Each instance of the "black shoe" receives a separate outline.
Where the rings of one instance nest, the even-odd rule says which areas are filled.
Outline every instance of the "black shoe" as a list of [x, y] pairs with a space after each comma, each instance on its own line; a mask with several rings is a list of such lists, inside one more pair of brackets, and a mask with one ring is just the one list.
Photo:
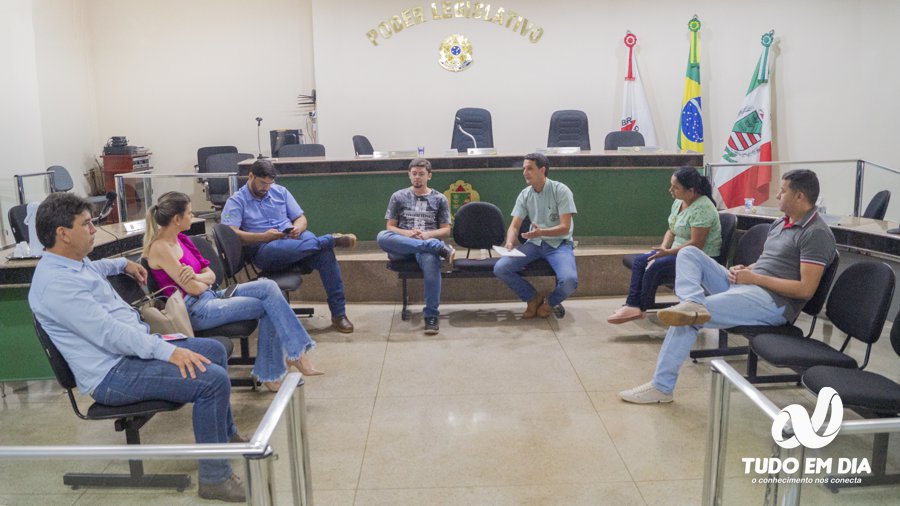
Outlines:
[[455, 259], [456, 251], [453, 247], [448, 244], [445, 244], [439, 253], [439, 257], [443, 260], [446, 267], [444, 268], [448, 271], [452, 271]]
[[438, 317], [434, 316], [424, 318], [425, 322], [425, 334], [430, 335], [435, 335], [439, 333], [439, 328]]
[[204, 499], [217, 500], [227, 502], [246, 502], [246, 497], [244, 487], [240, 479], [234, 473], [222, 483], [214, 484], [199, 483], [198, 496]]
[[552, 312], [557, 319], [561, 319], [565, 316], [566, 312], [566, 311], [562, 304], [558, 304], [552, 307]]

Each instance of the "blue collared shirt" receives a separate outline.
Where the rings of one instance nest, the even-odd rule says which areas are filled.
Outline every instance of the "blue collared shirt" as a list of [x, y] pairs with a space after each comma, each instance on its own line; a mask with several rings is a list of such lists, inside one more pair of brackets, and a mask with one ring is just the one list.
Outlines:
[[86, 258], [80, 262], [45, 251], [36, 268], [29, 293], [29, 303], [34, 314], [72, 369], [79, 389], [82, 393], [91, 394], [96, 387], [122, 358], [128, 356], [167, 361], [176, 347], [162, 340], [157, 334], [150, 334], [148, 326], [140, 320], [138, 311], [121, 299], [105, 277], [123, 272], [127, 262], [124, 258], [99, 260], [94, 262]]
[[270, 229], [281, 230], [292, 226], [294, 220], [304, 214], [303, 210], [288, 190], [281, 185], [273, 184], [262, 199], [255, 197], [246, 184], [229, 198], [222, 210], [221, 223], [252, 233], [260, 233]]

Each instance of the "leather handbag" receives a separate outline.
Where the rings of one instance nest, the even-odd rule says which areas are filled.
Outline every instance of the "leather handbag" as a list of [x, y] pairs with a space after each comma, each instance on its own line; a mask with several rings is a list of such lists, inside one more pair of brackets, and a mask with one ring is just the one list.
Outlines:
[[181, 292], [177, 290], [167, 297], [162, 294], [163, 288], [146, 296], [131, 304], [140, 311], [141, 319], [149, 325], [151, 333], [166, 334], [182, 333], [186, 336], [193, 336], [193, 332], [188, 311]]

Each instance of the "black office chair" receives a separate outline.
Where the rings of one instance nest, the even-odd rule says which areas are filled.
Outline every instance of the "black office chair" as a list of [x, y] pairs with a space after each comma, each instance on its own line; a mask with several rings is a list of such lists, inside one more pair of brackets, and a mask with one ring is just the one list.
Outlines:
[[[239, 162], [253, 158], [253, 154], [232, 152], [226, 153], [217, 153], [206, 156], [202, 165], [198, 163], [198, 172], [203, 173], [237, 173]], [[215, 178], [211, 179], [202, 179], [207, 198], [215, 210], [220, 211], [224, 206], [230, 196], [228, 180], [223, 178]]]
[[553, 112], [550, 121], [547, 147], [578, 147], [584, 150], [591, 150], [590, 143], [588, 120], [587, 116], [583, 111], [577, 110], [561, 110]]
[[[156, 414], [180, 409], [183, 404], [161, 400], [140, 402], [121, 406], [109, 406], [95, 401], [84, 414], [80, 409], [73, 392], [77, 385], [72, 371], [64, 358], [36, 318], [33, 323], [38, 339], [47, 356], [57, 381], [66, 391], [76, 416], [84, 420], [113, 420], [116, 432], [125, 432], [127, 445], [140, 445], [140, 429]], [[129, 474], [91, 473], [66, 473], [63, 478], [64, 484], [76, 489], [83, 486], [108, 487], [162, 488], [174, 488], [180, 492], [189, 487], [191, 480], [189, 475], [181, 474], [144, 474], [143, 464], [142, 460], [129, 460]]]
[[888, 190], [882, 190], [875, 194], [869, 203], [862, 217], [878, 220], [884, 220], [891, 196], [891, 192]]
[[[721, 265], [726, 266], [731, 252], [737, 221], [736, 215], [729, 213], [719, 213], [721, 236], [721, 245], [719, 255], [713, 258]], [[625, 254], [622, 259], [623, 264], [627, 269], [632, 270], [634, 262], [639, 254]], [[660, 286], [666, 286], [670, 288], [674, 288], [675, 278], [673, 274], [672, 276], [660, 278], [660, 283], [656, 288]], [[677, 302], [670, 302], [658, 303], [654, 301], [647, 309], [654, 310], [662, 309], [677, 304]]]
[[[194, 330], [194, 337], [216, 338], [223, 336], [229, 339], [238, 339], [240, 346], [240, 356], [232, 357], [229, 351], [228, 365], [251, 365], [255, 364], [255, 358], [250, 354], [249, 345], [249, 338], [256, 329], [258, 324], [258, 320], [240, 320], [204, 330]], [[216, 287], [225, 281], [223, 266], [217, 252], [213, 248], [211, 243], [203, 236], [189, 236], [192, 242], [204, 258], [210, 261], [210, 268], [216, 275]], [[231, 385], [235, 386], [256, 388], [257, 384], [252, 378], [231, 378]], [[147, 282], [150, 292], [157, 292], [160, 288], [153, 276], [149, 274]], [[149, 273], [150, 267], [146, 258], [141, 258], [140, 263]]]
[[[452, 136], [451, 141], [451, 149], [455, 149], [461, 152], [466, 152], [467, 149], [475, 147], [482, 148], [493, 148], [492, 119], [489, 110], [478, 108], [462, 108], [457, 111], [454, 119]], [[473, 136], [478, 145], [474, 146], [471, 139], [459, 130], [459, 126], [469, 134]]]
[[605, 137], [604, 146], [605, 151], [614, 151], [621, 147], [634, 147], [645, 146], [645, 142], [643, 136], [640, 132], [632, 131], [612, 131]]
[[[728, 345], [728, 334], [736, 334], [748, 337], [762, 333], [771, 332], [787, 333], [791, 335], [802, 336], [804, 332], [790, 323], [782, 326], [739, 326], [726, 329], [720, 329], [718, 333], [718, 346], [714, 348], [691, 350], [690, 357], [696, 363], [698, 358], [707, 358], [725, 356], [744, 355], [749, 353], [749, 346], [741, 346], [733, 347]], [[754, 226], [747, 230], [738, 242], [731, 265], [752, 265], [762, 254], [771, 224], [761, 223]], [[831, 282], [829, 278], [827, 287], [820, 302], [824, 305], [824, 299]], [[831, 267], [836, 270], [838, 257], [837, 253]], [[816, 316], [821, 309], [820, 304], [818, 308], [811, 316]], [[815, 323], [815, 318], [809, 332], [811, 333]], [[823, 287], [822, 280], [819, 287]], [[824, 274], [823, 281], [827, 278]], [[816, 304], [812, 304], [811, 310]]]
[[[768, 376], [765, 383], [799, 381], [803, 372], [813, 366], [822, 365], [852, 369], [864, 369], [868, 364], [872, 346], [879, 338], [888, 313], [895, 283], [895, 276], [890, 266], [880, 262], [863, 261], [847, 268], [836, 281], [827, 302], [826, 315], [834, 327], [848, 334], [840, 348], [836, 350], [821, 340], [766, 333], [754, 336], [750, 342], [750, 348], [758, 357], [777, 367], [791, 369], [799, 373]], [[866, 348], [864, 361], [860, 366], [853, 357], [844, 353], [853, 338], [865, 344]]]
[[[841, 398], [844, 407], [851, 409], [865, 418], [891, 418], [900, 416], [900, 384], [878, 374], [853, 368], [820, 365], [809, 368], [802, 376], [802, 384], [817, 395], [823, 387], [832, 387]], [[872, 474], [859, 476], [860, 484], [842, 480], [831, 480], [825, 484], [832, 492], [837, 492], [839, 488], [854, 487], [892, 485], [900, 484], [900, 474], [896, 473], [889, 475], [886, 472], [889, 438], [889, 433], [874, 434], [871, 464]], [[900, 356], [900, 312], [898, 312], [891, 330], [890, 339], [894, 352]]]
[[[47, 172], [51, 173], [49, 180], [50, 192], [70, 192], [74, 187], [74, 183], [67, 169], [62, 166], [55, 165], [48, 167]], [[107, 199], [104, 194], [99, 196], [91, 196], [85, 197], [92, 206], [105, 204]]]
[[198, 172], [203, 173], [212, 172], [208, 170], [206, 162], [208, 157], [215, 154], [239, 153], [237, 147], [233, 146], [208, 146], [206, 147], [202, 147], [197, 150], [197, 165], [195, 166]]
[[320, 144], [289, 144], [281, 147], [278, 151], [276, 156], [280, 158], [285, 157], [322, 157], [326, 156], [326, 151], [324, 145]]
[[11, 207], [8, 211], [8, 217], [10, 226], [15, 242], [17, 243], [29, 240], [29, 230], [25, 220], [27, 216], [27, 204], [22, 204]]
[[[237, 234], [230, 226], [222, 224], [214, 224], [213, 229], [215, 242], [223, 265], [225, 278], [234, 283], [238, 283], [237, 276], [243, 270], [248, 279], [264, 277], [275, 281], [287, 300], [290, 301], [290, 292], [295, 291], [302, 285], [302, 275], [311, 272], [309, 268], [297, 265], [293, 266], [287, 266], [286, 270], [277, 272], [263, 271], [257, 271], [245, 257], [243, 244]], [[310, 316], [314, 314], [314, 308], [292, 308], [296, 315]]]
[[[467, 250], [465, 258], [457, 258], [454, 262], [454, 267], [461, 271], [491, 271], [500, 257], [493, 257], [492, 247], [496, 245], [502, 245], [505, 241], [506, 230], [500, 209], [493, 204], [485, 202], [470, 202], [458, 208], [453, 225], [452, 234], [455, 243]], [[486, 249], [489, 255], [488, 259], [476, 259], [470, 258], [472, 250], [481, 250]]]
[[353, 145], [356, 156], [363, 155], [371, 155], [374, 153], [374, 149], [371, 143], [367, 137], [362, 135], [354, 135], [352, 138]]

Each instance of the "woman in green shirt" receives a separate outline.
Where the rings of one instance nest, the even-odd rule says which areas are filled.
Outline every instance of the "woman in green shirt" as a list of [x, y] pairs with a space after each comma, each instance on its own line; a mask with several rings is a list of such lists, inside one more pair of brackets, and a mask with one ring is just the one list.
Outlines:
[[682, 167], [675, 172], [671, 178], [670, 194], [675, 198], [668, 220], [668, 229], [659, 247], [654, 248], [649, 252], [636, 257], [633, 264], [631, 284], [625, 305], [608, 317], [607, 321], [615, 325], [638, 319], [644, 318], [645, 312], [654, 301], [655, 291], [665, 277], [674, 277], [676, 258], [679, 249], [688, 246], [695, 246], [713, 257], [719, 256], [721, 245], [721, 227], [717, 210], [712, 198], [712, 190], [709, 181], [692, 167]]

